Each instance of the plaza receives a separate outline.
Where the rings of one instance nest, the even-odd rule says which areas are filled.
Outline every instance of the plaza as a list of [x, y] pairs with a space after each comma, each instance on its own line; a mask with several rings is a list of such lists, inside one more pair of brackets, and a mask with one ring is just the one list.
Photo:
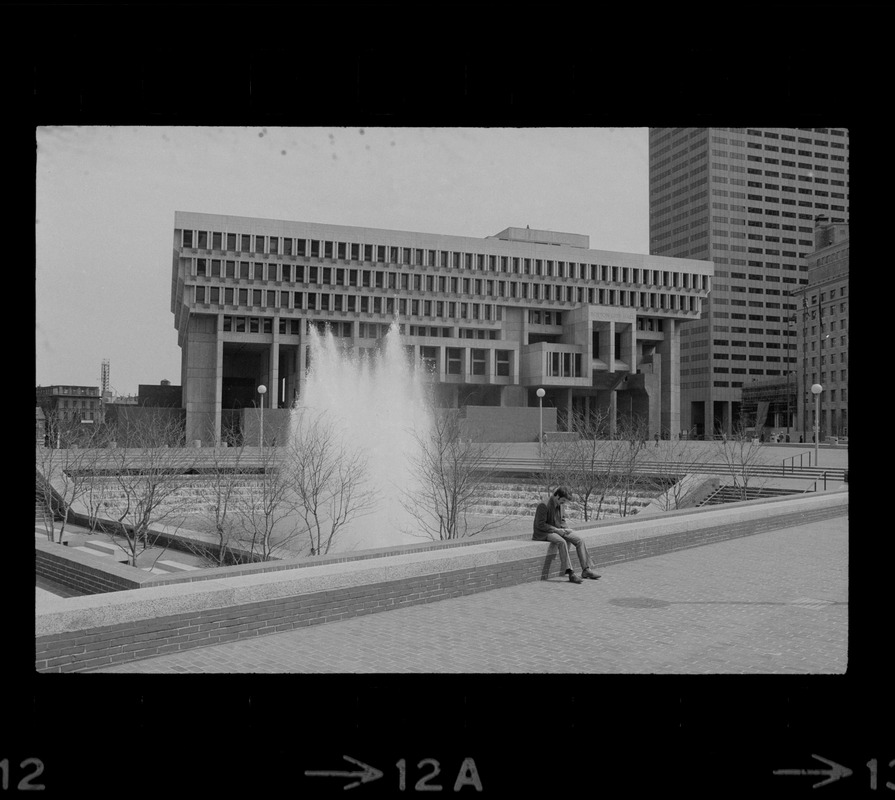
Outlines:
[[[144, 587], [97, 595], [54, 597], [37, 591], [38, 661], [40, 671], [205, 672], [647, 672], [681, 674], [712, 672], [842, 672], [846, 666], [848, 615], [848, 485], [836, 481], [827, 488], [769, 500], [757, 500], [574, 526], [585, 537], [603, 578], [575, 587], [560, 576], [555, 549], [530, 540], [529, 522], [486, 538], [330, 556], [319, 559], [230, 568], [226, 577], [206, 570], [147, 583]], [[846, 448], [828, 448], [821, 454], [829, 469], [848, 464]], [[549, 625], [550, 613], [562, 615], [565, 625]]]

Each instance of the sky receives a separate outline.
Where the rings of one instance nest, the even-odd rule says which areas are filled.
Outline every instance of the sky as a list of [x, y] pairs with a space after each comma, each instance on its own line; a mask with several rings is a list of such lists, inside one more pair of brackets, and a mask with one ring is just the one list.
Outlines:
[[170, 303], [175, 210], [485, 238], [511, 226], [589, 235], [592, 249], [648, 254], [648, 128], [393, 128], [123, 127], [47, 127], [36, 130], [36, 383], [99, 386], [103, 358], [110, 361], [110, 385], [115, 395], [137, 394], [139, 384], [181, 383], [181, 356]]

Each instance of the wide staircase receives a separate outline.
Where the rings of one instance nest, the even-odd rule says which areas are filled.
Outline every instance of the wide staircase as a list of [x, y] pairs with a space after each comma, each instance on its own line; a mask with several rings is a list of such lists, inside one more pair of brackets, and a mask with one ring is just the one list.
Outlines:
[[[491, 481], [482, 484], [478, 499], [469, 509], [469, 514], [482, 515], [533, 517], [538, 504], [545, 496], [546, 488], [543, 483], [536, 478], [522, 475], [495, 476]], [[661, 492], [662, 488], [640, 489], [627, 498], [627, 515], [635, 514]], [[621, 517], [624, 505], [623, 499], [616, 495], [607, 495], [600, 509], [600, 517]], [[583, 507], [580, 502], [572, 501], [566, 505], [565, 518], [570, 521], [583, 520]], [[592, 500], [589, 504], [589, 518], [593, 520], [596, 509]]]
[[804, 493], [802, 489], [791, 489], [764, 487], [747, 487], [745, 491], [740, 487], [728, 486], [722, 486], [698, 505], [700, 506], [715, 505], [727, 503], [741, 502], [747, 500], [785, 496]]
[[36, 487], [35, 492], [35, 515], [36, 525], [41, 525], [48, 524], [53, 518], [53, 514], [49, 507], [40, 487]]
[[[191, 515], [198, 515], [214, 508], [217, 488], [214, 479], [200, 476], [185, 476], [177, 480], [177, 487], [164, 497], [159, 504], [158, 511], [162, 512], [172, 509]], [[127, 499], [126, 492], [119, 486], [114, 478], [96, 479], [92, 495], [83, 497], [85, 503], [99, 509], [99, 516], [119, 516], [114, 513], [125, 506]], [[247, 476], [235, 479], [229, 488], [230, 494], [229, 502], [233, 505], [244, 500], [248, 500], [258, 494], [254, 489], [260, 481], [258, 477]]]

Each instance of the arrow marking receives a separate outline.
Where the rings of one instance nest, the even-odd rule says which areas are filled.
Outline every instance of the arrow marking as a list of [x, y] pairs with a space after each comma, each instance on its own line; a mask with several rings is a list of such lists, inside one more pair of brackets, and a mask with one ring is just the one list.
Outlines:
[[348, 756], [343, 754], [343, 759], [353, 763], [362, 768], [361, 771], [305, 771], [305, 776], [349, 777], [360, 779], [344, 786], [345, 790], [355, 787], [363, 783], [370, 782], [379, 778], [384, 774], [381, 771]]
[[830, 776], [826, 779], [815, 784], [812, 788], [817, 788], [837, 780], [851, 775], [853, 771], [848, 768], [813, 753], [812, 757], [829, 765], [833, 769], [816, 769], [812, 770], [808, 769], [798, 770], [775, 770], [772, 774], [779, 775], [825, 775]]

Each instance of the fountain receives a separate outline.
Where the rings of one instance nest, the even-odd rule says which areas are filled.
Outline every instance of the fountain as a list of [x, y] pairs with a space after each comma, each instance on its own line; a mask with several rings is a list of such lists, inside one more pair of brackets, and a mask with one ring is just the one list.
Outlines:
[[385, 547], [422, 541], [415, 521], [399, 501], [403, 491], [412, 491], [415, 482], [409, 459], [417, 449], [417, 436], [428, 430], [430, 422], [427, 388], [420, 373], [408, 361], [397, 322], [392, 322], [380, 348], [365, 355], [357, 355], [343, 349], [328, 327], [323, 334], [310, 327], [310, 365], [304, 390], [292, 418], [293, 437], [303, 411], [318, 412], [341, 431], [346, 443], [360, 449], [366, 458], [368, 469], [368, 487], [373, 490], [377, 501], [373, 511], [357, 518], [344, 527], [334, 541], [331, 552]]

